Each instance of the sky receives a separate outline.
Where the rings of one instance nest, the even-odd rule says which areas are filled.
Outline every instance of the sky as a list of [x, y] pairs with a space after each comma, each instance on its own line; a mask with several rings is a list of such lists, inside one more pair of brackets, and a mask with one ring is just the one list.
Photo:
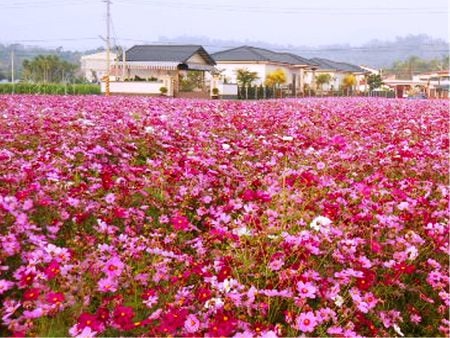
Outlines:
[[[393, 40], [398, 36], [424, 34], [449, 41], [449, 9], [447, 0], [269, 0], [111, 0], [111, 36], [115, 44], [127, 47], [137, 44], [157, 42], [163, 36], [168, 40], [183, 36], [203, 36], [211, 39], [243, 41], [261, 41], [274, 44], [312, 47], [336, 44], [346, 44], [357, 46], [374, 39]], [[0, 0], [0, 44], [18, 43], [56, 48], [86, 50], [106, 45], [102, 39], [106, 36], [106, 0]]]

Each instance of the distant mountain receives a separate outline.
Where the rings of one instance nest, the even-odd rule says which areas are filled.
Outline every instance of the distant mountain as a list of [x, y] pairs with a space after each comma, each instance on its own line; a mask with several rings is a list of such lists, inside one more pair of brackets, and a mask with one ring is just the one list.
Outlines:
[[407, 59], [412, 56], [416, 56], [426, 60], [439, 59], [449, 54], [449, 43], [441, 39], [435, 39], [427, 35], [423, 34], [421, 35], [410, 35], [403, 37], [397, 37], [391, 41], [372, 40], [360, 46], [353, 46], [349, 44], [340, 44], [319, 46], [315, 47], [300, 45], [280, 45], [257, 41], [216, 40], [207, 37], [189, 36], [183, 36], [169, 39], [165, 37], [160, 37], [158, 42], [165, 43], [190, 43], [201, 44], [210, 52], [214, 52], [243, 45], [248, 45], [280, 51], [287, 51], [295, 53], [306, 58], [321, 57], [339, 61], [352, 63], [360, 65], [365, 65], [376, 68], [387, 68], [392, 66], [395, 61]]
[[[404, 37], [397, 37], [391, 41], [373, 40], [359, 46], [353, 46], [349, 44], [342, 44], [319, 46], [314, 47], [301, 45], [281, 45], [258, 41], [219, 40], [200, 36], [182, 36], [174, 38], [160, 37], [158, 43], [185, 44], [199, 44], [204, 46], [207, 51], [212, 53], [218, 51], [244, 45], [251, 45], [257, 47], [266, 48], [277, 51], [288, 51], [308, 58], [319, 57], [377, 68], [390, 68], [397, 61], [407, 59], [413, 55], [425, 60], [440, 59], [449, 54], [449, 43], [441, 39], [436, 39], [426, 35], [409, 35]], [[32, 58], [40, 54], [55, 54], [67, 61], [79, 64], [80, 56], [104, 50], [101, 48], [82, 52], [78, 51], [68, 51], [61, 48], [55, 49], [49, 49], [33, 46], [25, 46], [20, 44], [8, 45], [0, 45], [0, 78], [10, 78], [11, 70], [11, 53], [14, 49], [16, 78], [20, 77], [23, 60]]]

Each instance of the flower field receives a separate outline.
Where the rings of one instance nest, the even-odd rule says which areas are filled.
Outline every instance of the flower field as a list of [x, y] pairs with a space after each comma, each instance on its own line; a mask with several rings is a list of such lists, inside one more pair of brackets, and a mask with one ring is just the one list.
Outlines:
[[449, 101], [364, 99], [360, 98], [287, 100], [249, 102], [132, 98], [25, 96], [0, 96], [0, 336], [234, 336], [238, 337], [315, 336], [449, 336], [449, 317], [448, 133]]

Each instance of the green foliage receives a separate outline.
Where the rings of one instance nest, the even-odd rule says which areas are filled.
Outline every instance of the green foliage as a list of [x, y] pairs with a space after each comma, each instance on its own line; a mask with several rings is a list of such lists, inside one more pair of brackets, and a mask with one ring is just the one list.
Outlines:
[[40, 55], [31, 60], [23, 60], [23, 71], [22, 76], [24, 80], [33, 82], [56, 83], [64, 82], [68, 78], [74, 77], [78, 66], [62, 60], [56, 55]]
[[253, 82], [259, 79], [258, 74], [257, 72], [252, 72], [245, 68], [241, 68], [243, 69], [238, 69], [236, 70], [237, 80], [238, 84], [243, 87], [250, 86], [254, 83]]
[[382, 78], [380, 74], [372, 74], [367, 77], [367, 83], [369, 86], [370, 90], [373, 90], [381, 87], [383, 84]]
[[266, 78], [265, 82], [266, 86], [278, 86], [286, 82], [286, 76], [285, 72], [281, 69], [279, 68], [272, 72], [267, 75]]
[[352, 74], [347, 74], [343, 79], [342, 84], [343, 88], [348, 89], [350, 89], [356, 85], [357, 81], [356, 82], [356, 77]]
[[182, 78], [180, 82], [180, 87], [181, 91], [191, 91], [197, 88], [202, 88], [203, 86], [203, 73], [198, 71], [188, 71], [186, 77]]
[[0, 94], [10, 94], [14, 93], [19, 94], [40, 94], [63, 95], [67, 94], [70, 95], [78, 95], [101, 94], [100, 86], [93, 84], [70, 84], [42, 83], [21, 83], [13, 84], [9, 83], [0, 84]]
[[316, 76], [315, 80], [317, 85], [318, 86], [322, 88], [324, 84], [326, 84], [330, 83], [331, 79], [332, 78], [330, 74], [326, 73], [324, 73]]
[[447, 55], [440, 59], [426, 60], [416, 56], [412, 56], [405, 60], [401, 61], [396, 61], [391, 68], [387, 70], [387, 73], [395, 75], [399, 79], [412, 79], [412, 76], [419, 73], [434, 71], [444, 70], [449, 69], [449, 56]]
[[218, 88], [214, 88], [212, 89], [212, 93], [214, 96], [218, 96], [219, 94], [219, 89]]
[[161, 94], [165, 95], [165, 93], [166, 95], [168, 91], [167, 87], [163, 87], [165, 86], [161, 87], [160, 86], [160, 90], [159, 88]]

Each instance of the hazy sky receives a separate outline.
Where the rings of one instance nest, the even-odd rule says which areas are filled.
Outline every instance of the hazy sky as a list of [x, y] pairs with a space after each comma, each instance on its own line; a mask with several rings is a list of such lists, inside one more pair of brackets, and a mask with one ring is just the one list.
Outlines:
[[[209, 0], [112, 0], [111, 10], [113, 26], [112, 37], [116, 38], [118, 44], [129, 46], [140, 43], [157, 41], [161, 35], [171, 39], [183, 35], [196, 36], [204, 36], [215, 39], [264, 41], [269, 43], [316, 46], [325, 44], [346, 43], [353, 45], [359, 45], [372, 39], [392, 40], [397, 36], [425, 33], [433, 37], [448, 40], [448, 0], [351, 0]], [[0, 43], [18, 43], [83, 50], [100, 46], [104, 44], [99, 36], [106, 36], [105, 2], [101, 0], [0, 0]]]

